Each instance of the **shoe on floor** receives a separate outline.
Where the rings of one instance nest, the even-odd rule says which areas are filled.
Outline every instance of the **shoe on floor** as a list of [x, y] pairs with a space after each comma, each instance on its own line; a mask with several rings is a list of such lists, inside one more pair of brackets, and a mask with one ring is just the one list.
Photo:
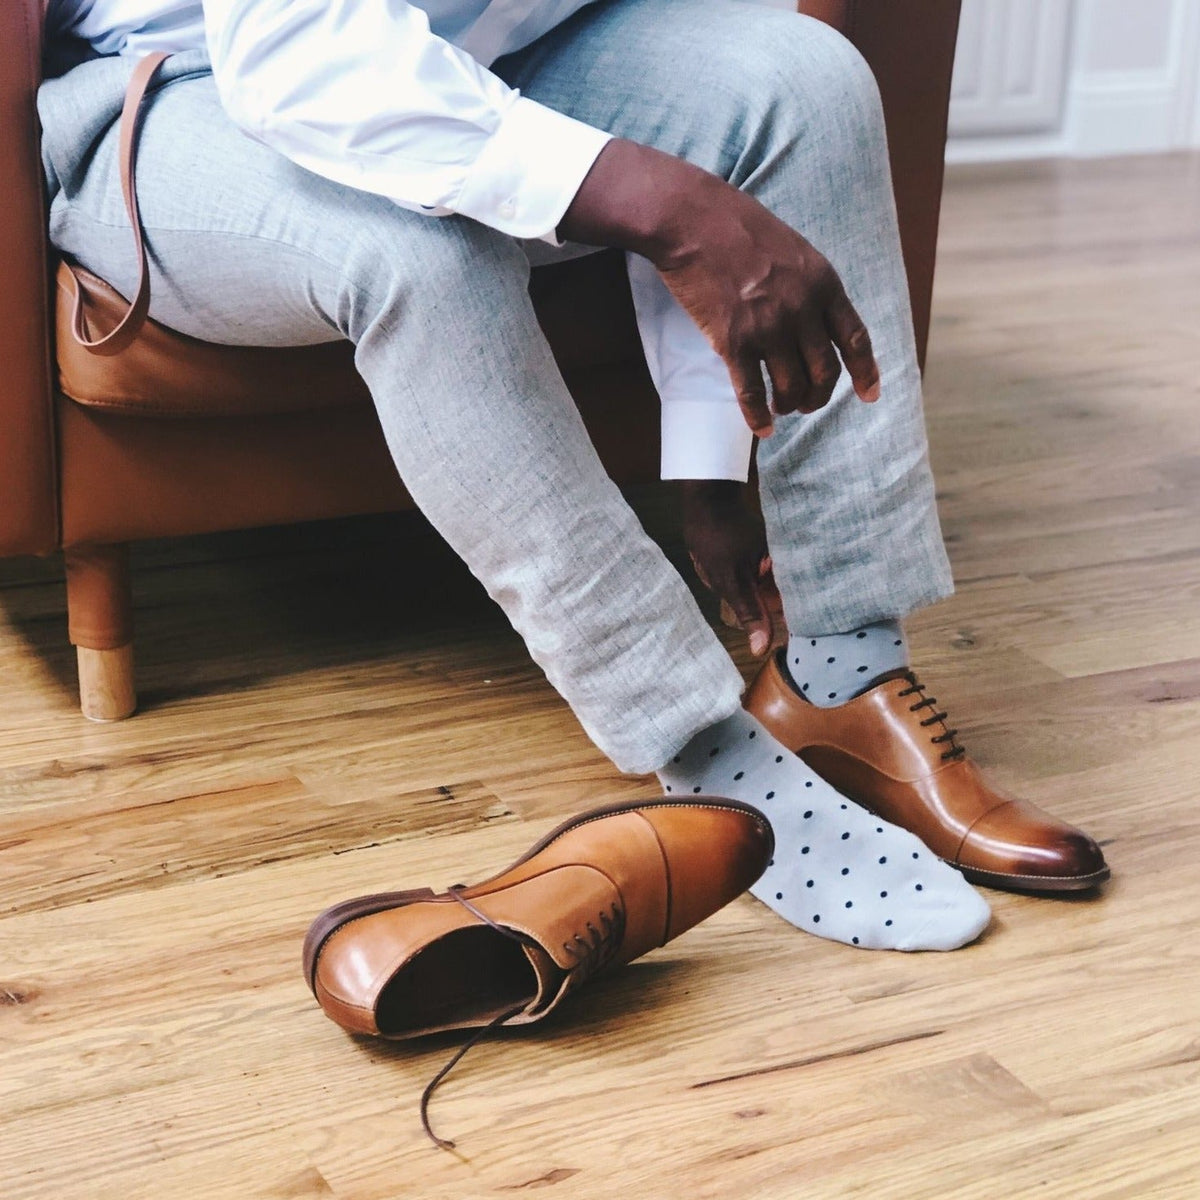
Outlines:
[[620, 804], [584, 813], [552, 831], [511, 867], [486, 881], [436, 894], [428, 890], [378, 894], [349, 900], [329, 908], [313, 922], [303, 946], [306, 978], [325, 1014], [348, 1031], [398, 1038], [497, 1024], [528, 1024], [544, 1018], [569, 994], [600, 969], [626, 963], [673, 938], [720, 909], [755, 882], [772, 856], [774, 840], [768, 820], [749, 805], [698, 795], [681, 801], [665, 799]]
[[933, 851], [972, 882], [1001, 889], [1038, 893], [1056, 893], [1091, 889], [1110, 877], [1100, 846], [1086, 834], [1026, 802], [992, 788], [956, 740], [936, 702], [912, 673], [887, 679], [839, 707], [821, 708], [810, 704], [793, 689], [777, 654], [767, 661], [747, 693], [744, 706], [784, 744], [840, 792], [881, 817], [914, 833]]

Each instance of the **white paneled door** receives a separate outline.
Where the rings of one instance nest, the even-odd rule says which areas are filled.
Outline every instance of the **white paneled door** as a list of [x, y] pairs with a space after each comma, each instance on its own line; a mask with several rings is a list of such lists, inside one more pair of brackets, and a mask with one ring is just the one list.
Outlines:
[[1051, 155], [1090, 155], [1161, 151], [1200, 145], [1200, 0], [974, 0], [963, 0], [950, 115], [950, 161], [971, 161]]
[[1071, 12], [1070, 0], [964, 0], [952, 92], [950, 128], [951, 136], [1046, 133], [1058, 130], [1062, 122], [1068, 59], [1068, 34]]

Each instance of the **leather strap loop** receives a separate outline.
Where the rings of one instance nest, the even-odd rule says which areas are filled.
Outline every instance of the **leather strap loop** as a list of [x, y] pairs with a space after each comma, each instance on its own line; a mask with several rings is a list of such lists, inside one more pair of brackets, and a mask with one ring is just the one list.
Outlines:
[[141, 59], [130, 78], [120, 119], [119, 170], [125, 206], [133, 233], [138, 265], [138, 284], [134, 298], [121, 320], [107, 335], [89, 340], [85, 315], [84, 292], [69, 263], [65, 264], [71, 273], [74, 290], [70, 327], [76, 341], [92, 353], [105, 356], [117, 355], [131, 344], [147, 317], [150, 301], [150, 282], [149, 269], [135, 186], [137, 140], [143, 99], [160, 66], [170, 56], [166, 53], [156, 52]]

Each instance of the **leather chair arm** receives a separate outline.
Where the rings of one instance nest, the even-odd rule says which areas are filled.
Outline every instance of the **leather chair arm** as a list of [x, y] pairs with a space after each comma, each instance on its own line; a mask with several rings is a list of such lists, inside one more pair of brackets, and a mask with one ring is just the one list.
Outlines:
[[0, 555], [50, 552], [59, 542], [53, 424], [48, 254], [35, 94], [41, 78], [42, 0], [3, 0], [0, 7], [0, 154], [4, 175], [4, 193], [0, 211], [0, 532]]
[[919, 356], [924, 364], [928, 332], [943, 177], [950, 88], [961, 0], [801, 0], [799, 10], [826, 21], [847, 36], [865, 57], [879, 84], [888, 132], [891, 162]]

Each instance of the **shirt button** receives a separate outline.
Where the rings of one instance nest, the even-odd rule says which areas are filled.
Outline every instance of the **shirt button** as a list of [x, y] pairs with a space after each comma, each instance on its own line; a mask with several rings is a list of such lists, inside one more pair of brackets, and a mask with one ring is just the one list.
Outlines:
[[511, 218], [515, 216], [516, 210], [516, 205], [514, 200], [510, 199], [501, 203], [499, 207], [499, 212], [502, 217], [507, 218]]

